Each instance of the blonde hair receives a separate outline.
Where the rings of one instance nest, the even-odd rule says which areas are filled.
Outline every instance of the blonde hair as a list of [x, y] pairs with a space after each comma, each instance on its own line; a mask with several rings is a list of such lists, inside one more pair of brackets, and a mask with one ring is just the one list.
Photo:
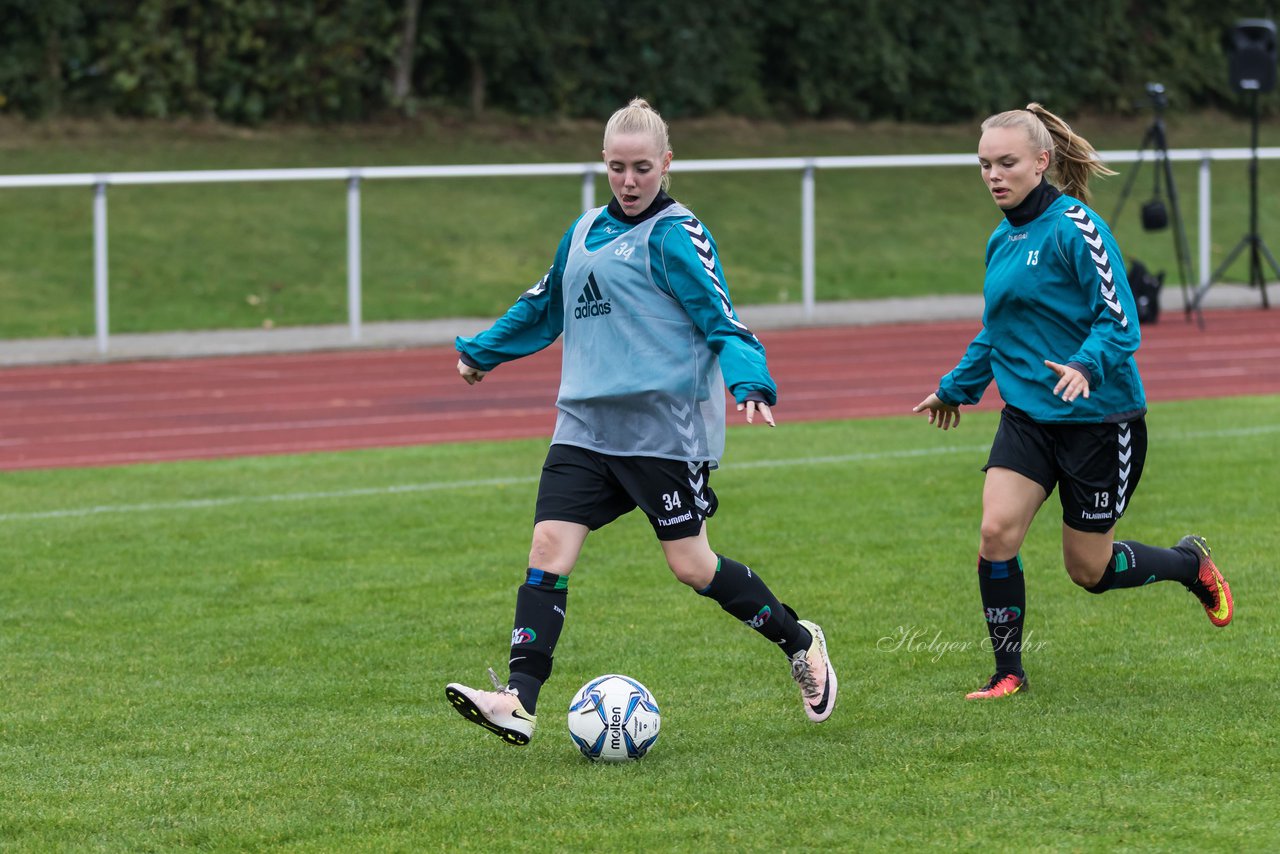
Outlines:
[[[659, 113], [643, 98], [637, 97], [631, 100], [628, 105], [615, 111], [606, 124], [603, 139], [603, 147], [607, 149], [610, 138], [617, 134], [646, 134], [657, 144], [661, 156], [670, 150], [668, 126]], [[662, 177], [662, 188], [669, 191], [670, 177], [669, 173]]]
[[1118, 174], [1106, 166], [1098, 157], [1096, 150], [1085, 138], [1075, 133], [1065, 121], [1036, 102], [1031, 102], [1024, 109], [1007, 111], [989, 117], [981, 125], [982, 132], [992, 128], [1017, 127], [1025, 130], [1034, 148], [1048, 152], [1050, 157], [1049, 169], [1055, 183], [1062, 191], [1087, 203], [1089, 199], [1088, 182], [1092, 175], [1109, 176]]

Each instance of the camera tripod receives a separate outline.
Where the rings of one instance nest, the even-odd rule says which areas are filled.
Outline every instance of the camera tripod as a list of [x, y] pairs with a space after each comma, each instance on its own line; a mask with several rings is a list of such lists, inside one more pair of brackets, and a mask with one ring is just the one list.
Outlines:
[[[1152, 98], [1156, 115], [1145, 132], [1138, 150], [1138, 161], [1124, 184], [1111, 222], [1116, 223], [1135, 182], [1143, 162], [1144, 153], [1149, 149], [1155, 154], [1153, 193], [1153, 201], [1160, 201], [1162, 181], [1168, 194], [1179, 279], [1184, 301], [1184, 311], [1189, 320], [1194, 309], [1203, 327], [1203, 319], [1199, 312], [1198, 300], [1193, 300], [1190, 293], [1191, 258], [1184, 223], [1181, 214], [1177, 189], [1172, 170], [1163, 115], [1164, 87], [1158, 84], [1149, 84], [1147, 90]], [[1148, 224], [1144, 210], [1144, 227], [1151, 231], [1163, 227], [1164, 223]]]
[[1250, 219], [1249, 232], [1245, 234], [1207, 281], [1201, 284], [1195, 293], [1192, 305], [1198, 312], [1200, 303], [1209, 289], [1244, 250], [1249, 247], [1249, 285], [1260, 288], [1263, 308], [1270, 308], [1262, 265], [1262, 256], [1267, 259], [1276, 275], [1280, 280], [1280, 266], [1258, 233], [1258, 148], [1259, 124], [1258, 91], [1252, 91], [1252, 114], [1251, 157], [1249, 167], [1250, 195]]

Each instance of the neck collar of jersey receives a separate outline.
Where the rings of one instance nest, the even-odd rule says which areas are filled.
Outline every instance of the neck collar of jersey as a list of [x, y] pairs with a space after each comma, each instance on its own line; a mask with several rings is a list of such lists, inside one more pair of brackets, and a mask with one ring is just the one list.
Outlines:
[[609, 214], [616, 219], [628, 225], [636, 225], [650, 218], [675, 203], [674, 199], [663, 190], [659, 191], [653, 202], [642, 212], [633, 216], [625, 214], [616, 198], [611, 198], [607, 208]]
[[1025, 199], [1016, 206], [1003, 212], [1010, 224], [1015, 227], [1020, 227], [1028, 224], [1037, 218], [1063, 193], [1042, 177], [1041, 183], [1029, 193]]

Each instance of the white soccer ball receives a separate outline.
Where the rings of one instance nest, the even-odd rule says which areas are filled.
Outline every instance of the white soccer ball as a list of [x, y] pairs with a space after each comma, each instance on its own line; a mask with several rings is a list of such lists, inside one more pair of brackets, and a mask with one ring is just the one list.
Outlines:
[[659, 706], [644, 685], [629, 677], [616, 674], [607, 674], [588, 681], [575, 695], [568, 709], [568, 726], [571, 737], [578, 748], [589, 759], [603, 761], [623, 761], [641, 759], [658, 739], [660, 725]]

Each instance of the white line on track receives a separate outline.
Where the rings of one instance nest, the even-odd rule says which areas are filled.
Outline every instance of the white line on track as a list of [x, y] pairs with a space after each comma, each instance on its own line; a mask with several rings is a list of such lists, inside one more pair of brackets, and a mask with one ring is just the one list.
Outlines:
[[[471, 479], [321, 491], [286, 493], [257, 496], [248, 495], [161, 502], [94, 506], [54, 510], [0, 514], [0, 523], [76, 518], [110, 514], [135, 514], [216, 508], [244, 505], [358, 498], [537, 483], [538, 476]], [[894, 451], [759, 460], [734, 463], [724, 474], [740, 470], [815, 465], [843, 464], [981, 452], [988, 450], [989, 444], [906, 449]], [[1163, 434], [1159, 440], [1163, 442], [1194, 441], [1213, 438], [1264, 436], [1280, 432], [1280, 424], [1206, 431]]]

